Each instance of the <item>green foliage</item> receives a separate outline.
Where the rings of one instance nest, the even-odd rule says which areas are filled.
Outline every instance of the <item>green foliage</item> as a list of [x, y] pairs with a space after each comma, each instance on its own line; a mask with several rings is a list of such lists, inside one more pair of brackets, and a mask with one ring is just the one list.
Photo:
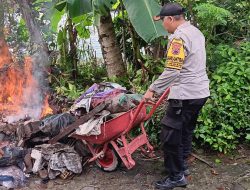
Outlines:
[[250, 35], [250, 29], [249, 31], [250, 21], [250, 4], [248, 0], [221, 0], [223, 1], [214, 0], [214, 4], [223, 8], [231, 12], [233, 16], [230, 19], [228, 23], [228, 27], [223, 30], [216, 32], [221, 32], [222, 35], [219, 36], [220, 40], [224, 40], [227, 44], [230, 41], [235, 41], [241, 39], [249, 39]]
[[72, 84], [74, 83], [72, 82], [67, 81], [62, 78], [61, 77], [60, 84], [61, 82], [60, 86], [56, 86], [55, 89], [57, 94], [62, 95], [67, 97], [71, 100], [75, 100], [77, 98], [81, 95], [83, 91], [78, 89], [77, 89], [76, 85]]
[[77, 17], [90, 12], [92, 11], [92, 6], [91, 1], [87, 0], [67, 0], [67, 8], [69, 12], [70, 17], [72, 18]]
[[84, 14], [86, 15], [83, 15], [73, 18], [72, 21], [74, 23], [76, 31], [77, 29], [77, 33], [79, 37], [79, 38], [86, 39], [90, 38], [90, 34], [89, 25], [90, 27], [93, 23], [92, 22], [92, 16], [88, 14]]
[[92, 11], [92, 5], [91, 1], [87, 0], [64, 0], [57, 2], [54, 6], [54, 8], [61, 12], [62, 11], [65, 9], [70, 14], [68, 15], [72, 18], [77, 17], [90, 12]]
[[52, 9], [50, 13], [50, 26], [52, 30], [52, 31], [57, 32], [58, 26], [58, 24], [64, 14], [64, 12], [61, 12], [56, 9]]
[[81, 80], [82, 87], [87, 88], [94, 83], [98, 83], [103, 81], [103, 80], [107, 75], [106, 70], [104, 66], [104, 65], [99, 64], [95, 62], [95, 60], [91, 61], [93, 62], [88, 62], [80, 64], [79, 69], [79, 83]]
[[150, 139], [150, 142], [155, 145], [159, 145], [160, 143], [160, 138], [159, 138], [161, 130], [161, 121], [165, 114], [166, 110], [166, 102], [163, 102], [157, 109], [151, 119], [147, 122], [146, 129], [147, 132]]
[[131, 22], [136, 31], [146, 42], [150, 42], [159, 37], [167, 35], [167, 33], [160, 22], [154, 22], [152, 17], [160, 12], [160, 7], [158, 3], [154, 0], [142, 0], [138, 1], [132, 0], [123, 0], [123, 2]]
[[155, 60], [151, 57], [149, 56], [145, 56], [143, 57], [144, 61], [144, 64], [145, 68], [138, 69], [135, 73], [133, 68], [131, 65], [128, 69], [129, 76], [131, 76], [130, 78], [133, 90], [138, 93], [145, 93], [151, 83], [162, 73], [164, 66], [164, 60]]
[[231, 47], [227, 45], [219, 45], [217, 49], [217, 54], [221, 54], [219, 60], [221, 63], [210, 76], [211, 81], [210, 85], [211, 91], [211, 97], [203, 109], [199, 118], [199, 127], [196, 129], [195, 134], [196, 138], [204, 145], [205, 144], [210, 145], [214, 150], [218, 150], [225, 153], [232, 149], [235, 149], [238, 143], [245, 139], [249, 139], [250, 117], [249, 118], [250, 112], [249, 106], [250, 102], [249, 96], [250, 92], [250, 88], [249, 84], [250, 80], [250, 43], [246, 42], [236, 47]]
[[107, 14], [107, 10], [108, 12], [112, 7], [115, 3], [116, 5], [117, 0], [93, 0], [92, 4], [93, 10], [94, 12], [102, 15], [106, 15]]
[[18, 41], [22, 42], [21, 41], [27, 42], [29, 38], [29, 34], [25, 24], [25, 21], [22, 19], [21, 18], [19, 23], [18, 24], [17, 31], [17, 35]]
[[221, 25], [226, 25], [228, 21], [228, 17], [231, 16], [231, 13], [227, 10], [223, 8], [221, 8], [209, 3], [204, 3], [197, 5], [194, 9], [196, 12], [197, 10], [197, 17], [199, 26], [208, 40], [209, 41], [214, 38], [215, 31], [215, 27]]
[[19, 22], [14, 21], [16, 20], [11, 20], [12, 23], [11, 24], [15, 26], [11, 26], [9, 30], [9, 34], [6, 37], [6, 41], [10, 44], [17, 47], [14, 48], [16, 48], [15, 52], [17, 55], [17, 59], [22, 60], [24, 55], [23, 49], [26, 47], [29, 41], [29, 33], [26, 27], [25, 22], [23, 19], [20, 19]]
[[221, 164], [221, 160], [219, 159], [215, 159], [215, 163], [217, 164]]
[[[111, 78], [105, 77], [101, 78], [105, 81], [108, 81], [117, 83], [125, 87], [135, 93], [144, 94], [148, 88], [151, 83], [162, 73], [164, 66], [164, 61], [156, 60], [152, 59], [152, 57], [148, 56], [143, 57], [144, 61], [144, 66], [146, 67], [137, 70], [136, 73], [132, 63], [128, 64], [127, 69], [127, 76], [121, 77], [115, 77]], [[149, 74], [148, 70], [149, 71], [151, 72]]]
[[50, 81], [51, 81], [53, 89], [55, 89], [56, 93], [60, 95], [65, 96], [71, 100], [75, 100], [77, 98], [87, 89], [94, 83], [98, 83], [103, 81], [103, 80], [106, 76], [106, 72], [105, 67], [93, 61], [94, 62], [90, 62], [80, 63], [78, 68], [79, 70], [78, 74], [79, 74], [77, 81], [75, 82], [70, 80], [70, 69], [68, 72], [64, 71], [63, 65], [55, 65], [53, 70], [57, 70], [57, 72], [54, 72], [53, 76]]
[[247, 133], [246, 140], [250, 142], [250, 133], [248, 129], [249, 134], [248, 132], [248, 135]]

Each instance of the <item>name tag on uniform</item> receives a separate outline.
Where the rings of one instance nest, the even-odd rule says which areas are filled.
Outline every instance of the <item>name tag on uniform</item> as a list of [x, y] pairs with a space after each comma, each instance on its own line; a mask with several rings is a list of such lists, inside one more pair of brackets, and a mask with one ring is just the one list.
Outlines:
[[166, 67], [169, 68], [178, 69], [178, 70], [182, 69], [182, 68], [184, 61], [185, 56], [184, 49], [183, 41], [180, 39], [178, 39], [174, 38], [171, 43], [167, 52], [167, 60]]

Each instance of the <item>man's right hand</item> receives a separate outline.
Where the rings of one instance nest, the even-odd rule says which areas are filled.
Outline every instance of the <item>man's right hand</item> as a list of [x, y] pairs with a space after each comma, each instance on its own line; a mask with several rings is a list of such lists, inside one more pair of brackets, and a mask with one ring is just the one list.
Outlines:
[[149, 89], [148, 89], [144, 95], [144, 97], [145, 101], [152, 100], [154, 93], [154, 92]]

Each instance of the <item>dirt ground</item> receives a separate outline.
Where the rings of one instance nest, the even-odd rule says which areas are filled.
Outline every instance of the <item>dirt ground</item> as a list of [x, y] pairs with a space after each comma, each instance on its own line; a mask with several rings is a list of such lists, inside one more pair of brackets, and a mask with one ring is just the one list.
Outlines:
[[[154, 189], [153, 182], [162, 178], [165, 176], [163, 166], [163, 160], [160, 152], [156, 153], [159, 159], [155, 160], [151, 160], [144, 158], [139, 152], [134, 154], [134, 157], [136, 161], [136, 165], [132, 170], [127, 170], [124, 166], [120, 167], [117, 171], [109, 173], [104, 172], [99, 170], [95, 164], [85, 166], [83, 173], [81, 175], [77, 176], [70, 180], [63, 180], [59, 179], [50, 181], [45, 189], [58, 190], [69, 190], [67, 189], [76, 190], [137, 190]], [[195, 153], [210, 163], [215, 164], [214, 171], [206, 164], [197, 159], [191, 159], [191, 163], [190, 167], [192, 174], [189, 179], [189, 184], [185, 190], [250, 190], [250, 147], [241, 147], [238, 151], [238, 153], [230, 156], [218, 155], [213, 155], [206, 153], [199, 154]], [[36, 182], [40, 179], [36, 177], [31, 177], [29, 186], [21, 189], [26, 190], [31, 190], [42, 189], [38, 187]], [[177, 190], [184, 189], [182, 188], [174, 188]], [[217, 158], [217, 164], [214, 162]], [[4, 189], [2, 186], [0, 189]]]

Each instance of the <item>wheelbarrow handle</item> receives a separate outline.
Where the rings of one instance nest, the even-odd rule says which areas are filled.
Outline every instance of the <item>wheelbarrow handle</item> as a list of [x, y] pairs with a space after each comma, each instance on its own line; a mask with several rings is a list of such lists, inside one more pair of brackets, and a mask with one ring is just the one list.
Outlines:
[[134, 114], [131, 112], [131, 121], [130, 121], [128, 126], [124, 132], [122, 133], [124, 134], [128, 132], [132, 127], [137, 117], [145, 103], [145, 102], [146, 101], [142, 100], [137, 107]]
[[145, 104], [147, 105], [151, 105], [153, 106], [152, 109], [151, 109], [149, 114], [147, 114], [144, 120], [145, 121], [149, 119], [153, 114], [157, 108], [166, 97], [169, 93], [170, 89], [170, 87], [166, 89], [165, 92], [164, 92], [156, 103], [149, 102], [145, 102], [144, 98], [139, 104], [136, 109], [134, 114], [132, 114], [132, 118], [128, 126], [124, 132], [122, 133], [124, 134], [128, 132], [132, 127], [136, 119], [142, 108]]
[[145, 121], [149, 119], [153, 114], [158, 107], [162, 102], [168, 95], [170, 91], [170, 87], [168, 87], [158, 100], [156, 103], [148, 102], [146, 102], [146, 105], [152, 105], [152, 109], [150, 110], [149, 115], [148, 113], [145, 119]]

